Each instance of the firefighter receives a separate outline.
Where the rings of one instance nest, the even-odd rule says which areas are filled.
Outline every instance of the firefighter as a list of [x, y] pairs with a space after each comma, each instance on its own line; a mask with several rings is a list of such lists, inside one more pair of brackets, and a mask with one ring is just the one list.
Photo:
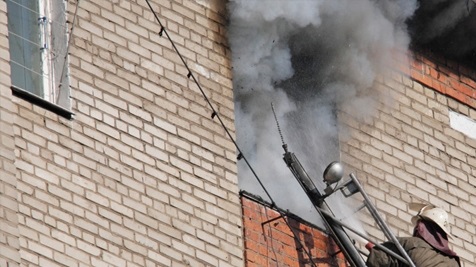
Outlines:
[[[401, 237], [397, 238], [414, 263], [416, 267], [461, 267], [458, 255], [448, 247], [448, 237], [452, 238], [448, 228], [448, 215], [443, 209], [430, 205], [416, 204], [422, 206], [419, 210], [418, 214], [412, 218], [412, 223], [415, 225], [412, 237]], [[367, 243], [366, 247], [370, 252], [367, 261], [367, 266], [372, 267], [380, 267], [385, 266], [394, 267], [407, 266], [406, 264], [389, 255], [376, 247], [371, 243]], [[381, 244], [399, 255], [397, 247], [391, 241]]]

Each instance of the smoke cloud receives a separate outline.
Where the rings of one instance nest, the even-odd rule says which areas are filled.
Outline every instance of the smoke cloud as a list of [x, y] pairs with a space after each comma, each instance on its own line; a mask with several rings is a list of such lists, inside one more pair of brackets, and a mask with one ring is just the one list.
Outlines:
[[[362, 118], [374, 112], [380, 96], [371, 89], [376, 78], [386, 66], [391, 66], [395, 50], [406, 51], [410, 42], [405, 22], [417, 9], [417, 0], [230, 0], [228, 7], [230, 15], [229, 36], [233, 61], [237, 138], [238, 144], [267, 190], [278, 206], [285, 208], [302, 217], [316, 223], [318, 219], [316, 212], [282, 159], [282, 141], [271, 108], [271, 102], [274, 105], [284, 141], [296, 155], [319, 188], [323, 189], [322, 172], [329, 163], [339, 159], [338, 135], [344, 131], [337, 122], [335, 109], [343, 107]], [[238, 167], [239, 182], [241, 189], [267, 198], [245, 162], [239, 160]]]
[[476, 57], [476, 16], [475, 1], [471, 0], [420, 0], [419, 7], [415, 14], [408, 22], [410, 34], [412, 38], [412, 44], [418, 47], [433, 51], [446, 57], [455, 60], [474, 66]]

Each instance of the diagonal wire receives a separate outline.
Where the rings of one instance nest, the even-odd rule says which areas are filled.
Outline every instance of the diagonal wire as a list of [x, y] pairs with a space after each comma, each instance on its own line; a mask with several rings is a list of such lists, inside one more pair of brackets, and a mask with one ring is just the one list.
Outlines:
[[165, 34], [174, 49], [184, 65], [188, 72], [187, 77], [192, 78], [195, 83], [209, 106], [212, 110], [212, 118], [217, 117], [221, 125], [224, 129], [226, 133], [231, 140], [235, 146], [239, 153], [239, 159], [243, 159], [246, 163], [255, 177], [256, 178], [274, 206], [275, 204], [271, 197], [269, 193], [264, 186], [254, 170], [251, 165], [243, 154], [241, 150], [231, 134], [228, 129], [223, 122], [220, 116], [198, 82], [195, 76], [190, 69], [185, 60], [178, 50], [175, 44], [169, 35], [167, 31], [161, 22], [157, 14], [152, 7], [149, 0], [145, 0], [154, 16], [159, 24], [161, 28], [159, 35]]
[[[277, 207], [273, 199], [260, 179], [242, 152], [235, 140], [226, 126], [223, 122], [220, 116], [216, 110], [194, 75], [183, 57], [177, 48], [174, 42], [171, 38], [155, 11], [148, 0], [145, 0], [150, 10], [159, 24], [161, 28], [159, 32], [159, 36], [165, 35], [182, 62], [184, 66], [188, 72], [187, 77], [192, 78], [195, 83], [209, 106], [212, 110], [212, 119], [216, 117], [225, 131], [228, 136], [231, 140], [238, 151], [239, 152], [238, 159], [243, 159], [267, 196], [270, 200], [273, 207]], [[287, 219], [284, 219], [286, 214], [281, 211], [277, 211], [282, 215], [284, 220], [289, 228], [293, 234], [295, 239], [298, 240], [302, 248], [304, 248], [302, 243], [297, 236]], [[317, 267], [315, 263], [312, 260], [312, 255], [308, 250], [304, 249], [312, 265]]]

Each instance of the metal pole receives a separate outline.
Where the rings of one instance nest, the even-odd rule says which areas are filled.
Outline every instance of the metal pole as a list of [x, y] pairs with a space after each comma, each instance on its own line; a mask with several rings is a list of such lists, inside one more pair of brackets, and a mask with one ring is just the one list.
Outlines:
[[284, 155], [284, 160], [291, 171], [311, 201], [323, 220], [327, 228], [347, 260], [352, 266], [359, 267], [365, 267], [366, 265], [364, 261], [345, 231], [340, 225], [332, 223], [332, 221], [328, 214], [321, 213], [322, 206], [325, 204], [322, 195], [318, 190], [294, 154], [290, 152], [286, 152]]
[[[349, 262], [354, 266], [365, 267], [366, 265], [362, 257], [356, 248], [354, 243], [351, 240], [341, 225], [333, 223], [331, 217], [333, 217], [326, 213], [321, 213], [321, 216], [325, 221], [329, 228], [337, 243], [343, 252]], [[320, 211], [322, 209], [316, 208]]]
[[[324, 214], [329, 219], [333, 221], [333, 222], [342, 226], [359, 236], [369, 241], [367, 236], [357, 231], [350, 226], [342, 222], [327, 212], [327, 211], [320, 209], [320, 212]], [[409, 265], [408, 261], [404, 258], [401, 256], [390, 250], [386, 247], [379, 244], [373, 244], [388, 254]]]
[[385, 223], [378, 212], [372, 204], [369, 197], [367, 196], [359, 182], [353, 173], [351, 173], [350, 176], [353, 181], [353, 182], [360, 192], [364, 198], [367, 207], [371, 213], [372, 215], [377, 221], [386, 235], [395, 245], [399, 251], [408, 262], [407, 264], [412, 267], [416, 267], [411, 259], [401, 245], [392, 232]]

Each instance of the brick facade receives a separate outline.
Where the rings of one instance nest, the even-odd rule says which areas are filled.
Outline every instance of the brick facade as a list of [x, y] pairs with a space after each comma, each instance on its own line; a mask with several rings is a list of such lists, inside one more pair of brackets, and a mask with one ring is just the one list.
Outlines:
[[476, 109], [476, 81], [475, 83], [476, 74], [475, 70], [459, 64], [434, 55], [424, 56], [421, 54], [414, 54], [412, 62], [410, 66], [409, 74], [414, 80], [419, 82], [426, 87], [434, 89], [440, 93], [467, 105], [472, 109]]
[[332, 239], [319, 228], [304, 221], [294, 216], [281, 216], [285, 211], [278, 212], [277, 208], [272, 208], [267, 204], [258, 200], [250, 195], [245, 194], [241, 197], [243, 212], [246, 267], [271, 266], [322, 266], [335, 267], [339, 266], [344, 267], [346, 264], [342, 253], [339, 253], [339, 249]]
[[[19, 241], [19, 235], [18, 222], [17, 181], [15, 176], [17, 172], [15, 165], [15, 147], [13, 126], [14, 120], [14, 103], [12, 103], [12, 94], [10, 89], [11, 81], [10, 77], [9, 54], [9, 45], [7, 35], [0, 34], [0, 74], [0, 266], [14, 266], [20, 264]], [[7, 25], [6, 2], [1, 0], [0, 5], [0, 33], [8, 32]]]
[[[452, 247], [461, 257], [466, 267], [474, 266], [476, 251], [474, 236], [475, 230], [473, 223], [476, 216], [474, 195], [476, 191], [475, 186], [476, 141], [451, 128], [449, 121], [449, 110], [455, 111], [476, 120], [474, 96], [476, 88], [474, 80], [474, 71], [452, 62], [446, 62], [441, 59], [429, 56], [423, 53], [416, 53], [411, 56], [409, 68], [394, 72], [387, 77], [381, 77], [375, 86], [382, 94], [391, 95], [393, 100], [380, 105], [377, 113], [363, 122], [359, 122], [350, 112], [340, 112], [340, 119], [351, 131], [351, 139], [342, 139], [341, 146], [342, 160], [346, 165], [363, 183], [366, 191], [375, 201], [376, 206], [391, 227], [395, 234], [405, 236], [411, 234], [412, 228], [410, 217], [416, 214], [409, 210], [407, 204], [412, 201], [433, 203], [445, 209], [450, 215], [451, 232], [456, 237], [452, 242]], [[372, 238], [382, 238], [371, 220], [363, 218], [366, 229]]]
[[[273, 266], [278, 263], [288, 266], [303, 266], [307, 259], [281, 218], [261, 226], [267, 221], [280, 215], [264, 204], [238, 196], [235, 148], [199, 90], [165, 36], [159, 37], [160, 27], [144, 1], [72, 1], [68, 3], [68, 21], [72, 23], [77, 3], [79, 8], [69, 54], [70, 90], [74, 120], [69, 120], [12, 95], [10, 80], [6, 1], [0, 1], [0, 184], [0, 266], [65, 266]], [[397, 235], [407, 235], [411, 232], [409, 201], [428, 201], [449, 211], [454, 250], [462, 257], [465, 267], [475, 266], [475, 191], [476, 141], [450, 127], [448, 111], [452, 110], [476, 120], [474, 71], [442, 59], [414, 54], [409, 68], [379, 78], [375, 88], [385, 95], [391, 95], [394, 102], [382, 104], [375, 115], [362, 122], [342, 107], [338, 118], [351, 132], [341, 138], [341, 155], [346, 167], [357, 175], [388, 223]], [[227, 127], [234, 136], [234, 115], [230, 52], [227, 45], [225, 3], [218, 1], [151, 1], [169, 34]], [[310, 254], [327, 266], [344, 266], [341, 256], [333, 257], [336, 247], [322, 231], [302, 221], [290, 220]], [[370, 237], [379, 238], [370, 219], [362, 218]]]
[[[83, 1], [68, 1], [68, 22], [72, 23], [75, 10], [79, 8], [69, 51], [70, 84], [73, 120], [69, 120], [12, 95], [9, 82], [6, 1], [0, 1], [1, 106], [0, 203], [0, 266], [242, 266], [244, 261], [241, 210], [237, 184], [235, 147], [221, 126], [194, 82], [188, 78], [186, 69], [165, 36], [159, 37], [160, 28], [145, 0], [129, 1]], [[225, 7], [223, 3], [203, 1], [150, 1], [153, 7], [223, 121], [234, 136], [230, 56], [225, 36]]]

